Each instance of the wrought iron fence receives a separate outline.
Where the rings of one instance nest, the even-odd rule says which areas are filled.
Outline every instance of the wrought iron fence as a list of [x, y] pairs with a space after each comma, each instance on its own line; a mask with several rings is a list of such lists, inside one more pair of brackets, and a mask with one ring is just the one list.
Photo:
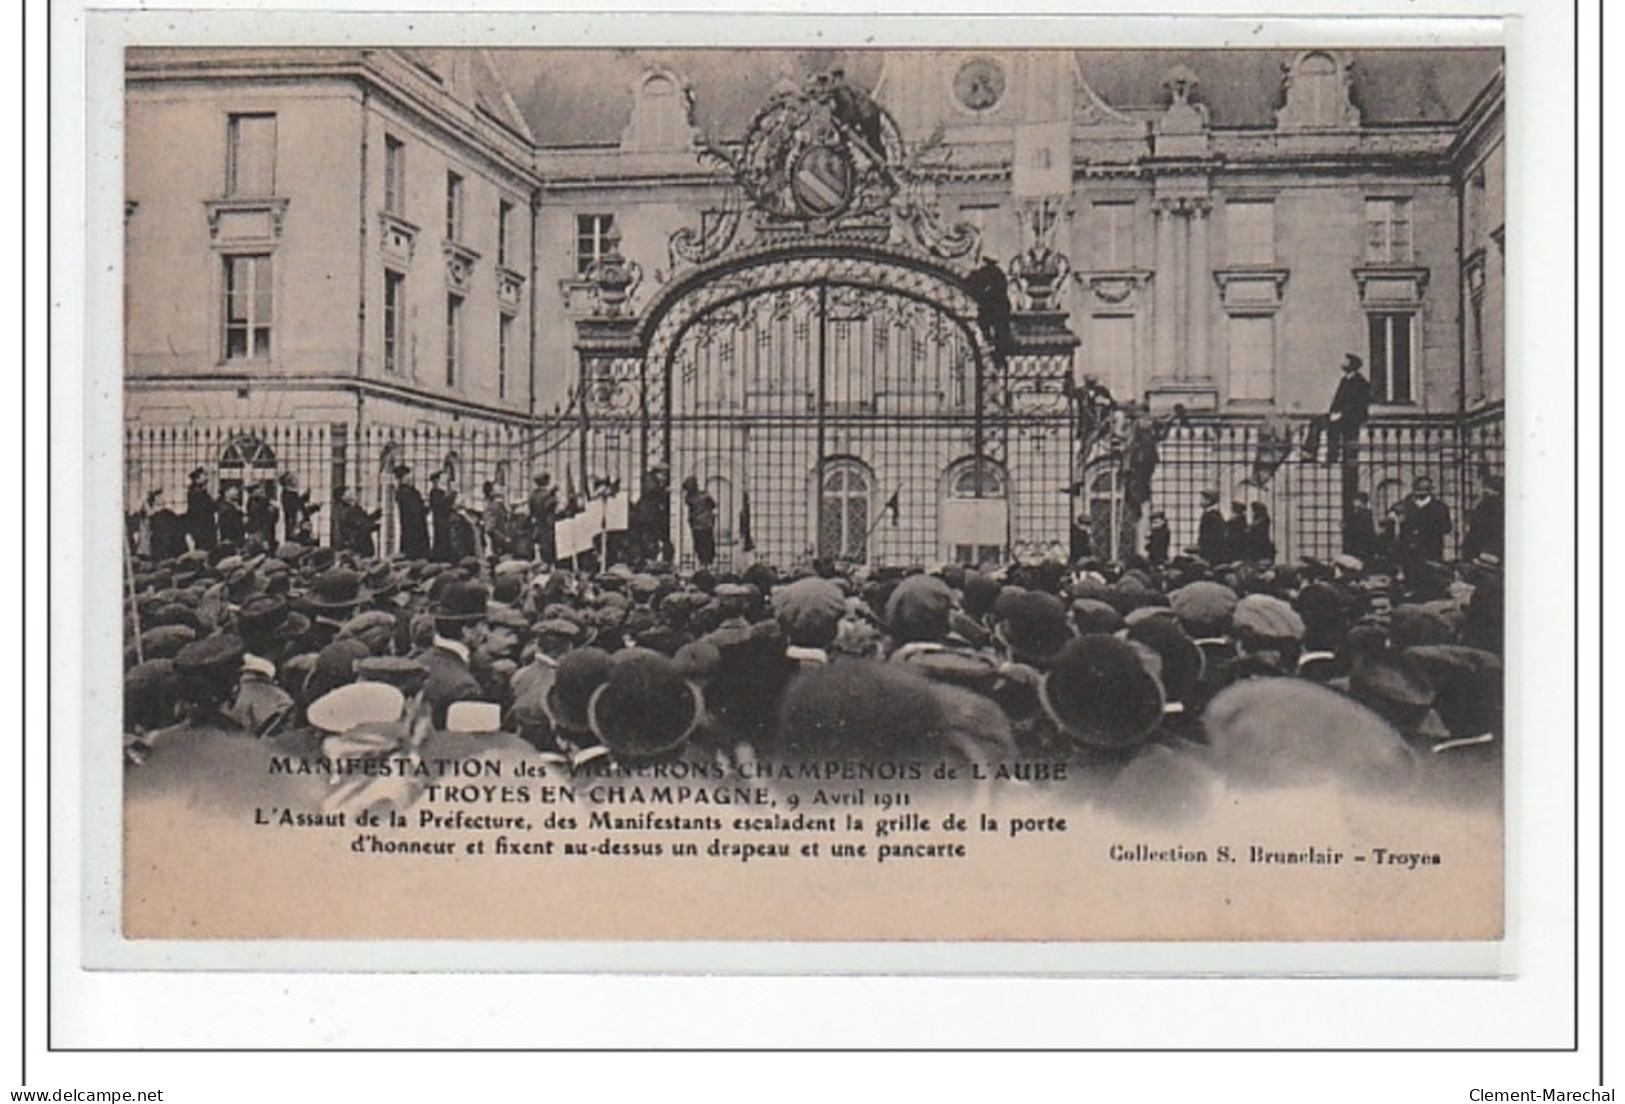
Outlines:
[[358, 503], [368, 510], [381, 510], [379, 549], [387, 554], [398, 546], [398, 526], [393, 498], [395, 465], [410, 465], [419, 483], [427, 485], [430, 472], [444, 472], [447, 486], [456, 488], [462, 505], [479, 509], [484, 484], [489, 481], [504, 500], [516, 505], [524, 500], [532, 471], [547, 470], [560, 442], [540, 428], [511, 425], [434, 425], [406, 427], [379, 424], [248, 422], [238, 424], [172, 425], [128, 425], [125, 437], [125, 512], [139, 511], [152, 491], [163, 490], [166, 503], [178, 511], [184, 509], [189, 472], [202, 467], [214, 493], [234, 484], [246, 487], [274, 482], [291, 472], [299, 489], [323, 508], [313, 517], [313, 536], [321, 543], [332, 542], [333, 504], [339, 487], [353, 488]]
[[[350, 486], [364, 508], [382, 510], [379, 551], [392, 553], [398, 545], [392, 470], [398, 462], [412, 466], [420, 484], [440, 470], [466, 506], [478, 509], [487, 480], [510, 506], [521, 510], [534, 472], [550, 471], [561, 488], [585, 491], [593, 477], [617, 476], [635, 496], [641, 490], [636, 447], [643, 420], [632, 415], [593, 422], [586, 439], [572, 426], [379, 425], [266, 423], [126, 427], [126, 510], [139, 510], [151, 490], [164, 489], [169, 505], [182, 510], [189, 471], [204, 467], [212, 490], [273, 480], [288, 471], [323, 509], [315, 516], [315, 538], [330, 543], [335, 490]], [[831, 496], [850, 498], [852, 548], [874, 562], [928, 562], [943, 557], [941, 513], [952, 492], [945, 480], [972, 450], [973, 433], [953, 419], [893, 417], [836, 423], [840, 439], [828, 448], [829, 476], [844, 457], [860, 456], [870, 478], [859, 494], [850, 478], [826, 495], [808, 481], [813, 461], [782, 444], [782, 427], [741, 418], [728, 429], [751, 470], [764, 464], [773, 474], [708, 487], [719, 500], [719, 560], [735, 568], [759, 555], [787, 564], [811, 554]], [[1170, 429], [1162, 443], [1149, 506], [1166, 512], [1175, 549], [1195, 543], [1203, 489], [1217, 490], [1221, 503], [1261, 501], [1270, 511], [1279, 558], [1329, 557], [1342, 548], [1345, 466], [1306, 461], [1299, 447], [1278, 459], [1263, 420], [1195, 419]], [[1113, 453], [1096, 456], [1077, 480], [1070, 472], [1069, 422], [1050, 416], [1005, 414], [988, 426], [987, 443], [1008, 504], [1006, 548], [1067, 544], [1072, 510], [1093, 518], [1095, 550], [1119, 555], [1142, 538], [1123, 525], [1122, 474]], [[1365, 491], [1379, 520], [1425, 474], [1451, 511], [1457, 529], [1447, 542], [1447, 555], [1460, 546], [1467, 512], [1485, 489], [1485, 476], [1505, 474], [1504, 413], [1496, 407], [1463, 420], [1417, 418], [1369, 424], [1359, 440], [1350, 489]], [[673, 537], [690, 563], [679, 492], [673, 491]], [[1302, 442], [1306, 419], [1287, 424], [1293, 441]], [[1069, 482], [1081, 498], [1068, 499]]]
[[[1152, 482], [1152, 506], [1166, 512], [1175, 549], [1195, 544], [1203, 489], [1215, 490], [1227, 512], [1233, 502], [1265, 504], [1273, 521], [1273, 537], [1280, 560], [1333, 556], [1342, 549], [1345, 475], [1352, 476], [1349, 491], [1365, 491], [1377, 521], [1409, 493], [1415, 478], [1431, 477], [1437, 495], [1450, 509], [1456, 530], [1446, 542], [1446, 555], [1453, 554], [1463, 536], [1465, 514], [1484, 491], [1484, 476], [1504, 474], [1504, 432], [1498, 411], [1468, 423], [1449, 419], [1395, 419], [1367, 425], [1361, 434], [1353, 463], [1328, 464], [1302, 451], [1307, 418], [1285, 423], [1293, 446], [1285, 456], [1263, 421], [1208, 420], [1173, 427], [1160, 447], [1160, 462]], [[1110, 500], [1116, 462], [1109, 458], [1091, 471], [1090, 488], [1097, 503]], [[1095, 509], [1097, 547], [1112, 540], [1113, 529], [1100, 508]]]

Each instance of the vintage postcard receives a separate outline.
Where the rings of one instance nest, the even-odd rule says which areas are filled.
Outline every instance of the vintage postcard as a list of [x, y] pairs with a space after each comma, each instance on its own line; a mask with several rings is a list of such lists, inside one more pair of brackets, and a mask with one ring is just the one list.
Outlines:
[[1468, 44], [1296, 39], [1285, 45], [688, 47], [406, 44], [130, 44], [121, 50], [122, 362], [121, 632], [94, 642], [122, 669], [123, 701], [86, 734], [88, 771], [117, 796], [116, 932], [125, 948], [176, 941], [1259, 942], [1496, 944], [1507, 935], [1507, 799], [1519, 715], [1505, 708], [1506, 477], [1520, 462], [1508, 431], [1506, 52], [1493, 36]]

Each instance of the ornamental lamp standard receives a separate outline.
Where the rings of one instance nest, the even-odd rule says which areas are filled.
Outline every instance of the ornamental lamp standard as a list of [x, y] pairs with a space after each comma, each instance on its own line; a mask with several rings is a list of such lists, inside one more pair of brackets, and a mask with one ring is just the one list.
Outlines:
[[587, 277], [594, 287], [597, 302], [594, 313], [606, 317], [620, 317], [626, 312], [627, 304], [642, 278], [641, 268], [634, 262], [627, 260], [620, 251], [622, 236], [618, 228], [612, 225], [605, 234], [605, 252], [588, 270]]
[[1060, 293], [1071, 272], [1071, 266], [1065, 255], [1053, 249], [1052, 242], [1057, 221], [1064, 212], [1064, 199], [1046, 196], [1029, 208], [1027, 219], [1030, 243], [1026, 252], [1012, 259], [1009, 269], [1025, 299], [1027, 310], [1038, 313], [1052, 312], [1059, 308]]

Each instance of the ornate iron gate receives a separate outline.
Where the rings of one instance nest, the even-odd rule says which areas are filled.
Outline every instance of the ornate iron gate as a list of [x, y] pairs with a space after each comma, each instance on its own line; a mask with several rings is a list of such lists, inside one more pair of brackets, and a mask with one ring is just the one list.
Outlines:
[[[986, 436], [976, 395], [980, 353], [965, 324], [931, 304], [878, 287], [821, 280], [728, 300], [694, 317], [668, 355], [667, 461], [676, 483], [695, 475], [720, 501], [719, 548], [743, 553], [746, 539], [766, 558], [784, 563], [816, 556], [864, 561], [924, 561], [937, 558], [939, 487], [950, 463], [985, 453], [977, 441]], [[686, 524], [675, 535], [680, 557], [689, 552]], [[750, 531], [738, 526], [740, 510], [748, 504]]]
[[[582, 464], [591, 479], [604, 475], [641, 490], [648, 469], [662, 464], [672, 473], [671, 536], [681, 564], [692, 565], [693, 549], [679, 485], [690, 475], [718, 501], [718, 561], [735, 566], [753, 556], [786, 565], [819, 557], [874, 563], [921, 563], [961, 554], [983, 559], [1006, 553], [1011, 522], [1006, 464], [1008, 374], [972, 321], [974, 308], [953, 274], [871, 248], [853, 251], [786, 252], [694, 281], [656, 305], [645, 325], [646, 343], [626, 326], [622, 334], [641, 349], [585, 358], [587, 404]], [[967, 497], [990, 500], [976, 513], [942, 509], [947, 500]], [[965, 466], [986, 468], [984, 478], [964, 478]]]
[[[1071, 336], [1053, 302], [1054, 266], [1028, 265], [1029, 333], [1010, 335], [1004, 277], [969, 279], [979, 237], [972, 226], [939, 218], [933, 169], [944, 154], [937, 137], [908, 148], [895, 122], [864, 92], [833, 71], [771, 95], [736, 148], [708, 144], [701, 157], [727, 172], [735, 184], [724, 205], [669, 238], [671, 280], [638, 317], [628, 312], [641, 269], [613, 248], [587, 275], [598, 293], [594, 317], [577, 320], [582, 361], [580, 463], [584, 482], [658, 489], [651, 469], [665, 465], [674, 488], [691, 476], [719, 501], [719, 560], [735, 564], [749, 552], [784, 565], [823, 556], [879, 564], [1004, 558], [1026, 528], [1034, 540], [1065, 539], [1069, 517]], [[668, 516], [680, 564], [692, 565], [691, 540], [680, 493], [672, 489], [669, 511], [638, 511], [644, 517]], [[982, 319], [1004, 346], [995, 356]]]

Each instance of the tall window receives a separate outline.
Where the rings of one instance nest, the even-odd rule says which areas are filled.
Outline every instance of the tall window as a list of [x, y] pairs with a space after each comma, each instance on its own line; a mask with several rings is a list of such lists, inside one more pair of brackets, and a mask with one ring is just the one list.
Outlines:
[[1117, 391], [1132, 390], [1134, 381], [1136, 317], [1132, 315], [1095, 315], [1091, 320], [1093, 361], [1091, 373]]
[[971, 458], [960, 462], [949, 469], [945, 485], [945, 499], [940, 506], [940, 519], [946, 555], [954, 562], [969, 565], [996, 564], [1005, 561], [1009, 534], [1008, 484], [1003, 467], [991, 460]]
[[223, 258], [223, 347], [226, 360], [267, 359], [271, 356], [273, 318], [273, 296], [271, 256], [262, 254], [254, 255], [234, 255]]
[[1091, 213], [1092, 233], [1092, 263], [1095, 268], [1104, 270], [1128, 268], [1133, 266], [1135, 260], [1134, 237], [1134, 204], [1130, 202], [1100, 202], [1093, 204]]
[[401, 374], [403, 370], [404, 322], [404, 275], [391, 270], [385, 270], [383, 319], [384, 329], [383, 346], [384, 368], [388, 374]]
[[505, 269], [510, 263], [510, 238], [514, 205], [506, 200], [499, 200], [498, 214], [497, 264]]
[[578, 276], [585, 276], [607, 251], [608, 238], [615, 221], [610, 214], [586, 214], [577, 216], [576, 268]]
[[1119, 557], [1124, 510], [1122, 480], [1119, 465], [1114, 462], [1097, 466], [1093, 465], [1087, 479], [1088, 495], [1086, 506], [1094, 554], [1114, 559]]
[[1408, 403], [1413, 401], [1414, 314], [1407, 312], [1385, 312], [1368, 314], [1369, 353], [1368, 360], [1374, 400], [1385, 403]]
[[452, 294], [447, 296], [445, 339], [445, 384], [449, 387], [456, 387], [459, 379], [462, 339], [462, 315], [464, 300], [462, 296]]
[[1313, 53], [1302, 59], [1293, 76], [1293, 92], [1296, 98], [1300, 98], [1307, 118], [1317, 124], [1334, 125], [1341, 119], [1342, 93], [1337, 64], [1333, 58], [1323, 53]]
[[856, 461], [845, 460], [826, 463], [820, 497], [819, 524], [819, 545], [821, 555], [863, 561], [867, 559], [867, 540], [869, 529], [870, 480], [867, 470]]
[[1239, 315], [1230, 317], [1229, 334], [1230, 355], [1229, 368], [1229, 395], [1232, 400], [1268, 401], [1274, 398], [1274, 321], [1272, 317]]
[[1275, 261], [1275, 223], [1273, 202], [1266, 200], [1230, 200], [1225, 204], [1225, 227], [1228, 263], [1233, 266], [1246, 266], [1259, 267], [1272, 265]]
[[445, 236], [447, 241], [457, 242], [462, 240], [463, 220], [464, 178], [456, 172], [448, 172], [446, 179]]
[[1367, 249], [1365, 258], [1369, 263], [1384, 264], [1407, 264], [1413, 260], [1413, 250], [1410, 200], [1402, 198], [1375, 198], [1366, 200]]
[[508, 382], [513, 316], [502, 313], [499, 317], [498, 352], [498, 366], [497, 387], [499, 399], [506, 399], [508, 391]]
[[268, 197], [275, 194], [276, 118], [275, 114], [232, 114], [228, 119], [227, 194], [232, 196], [255, 197]]
[[404, 215], [406, 206], [405, 162], [406, 158], [405, 144], [394, 136], [385, 135], [385, 210], [391, 214]]

